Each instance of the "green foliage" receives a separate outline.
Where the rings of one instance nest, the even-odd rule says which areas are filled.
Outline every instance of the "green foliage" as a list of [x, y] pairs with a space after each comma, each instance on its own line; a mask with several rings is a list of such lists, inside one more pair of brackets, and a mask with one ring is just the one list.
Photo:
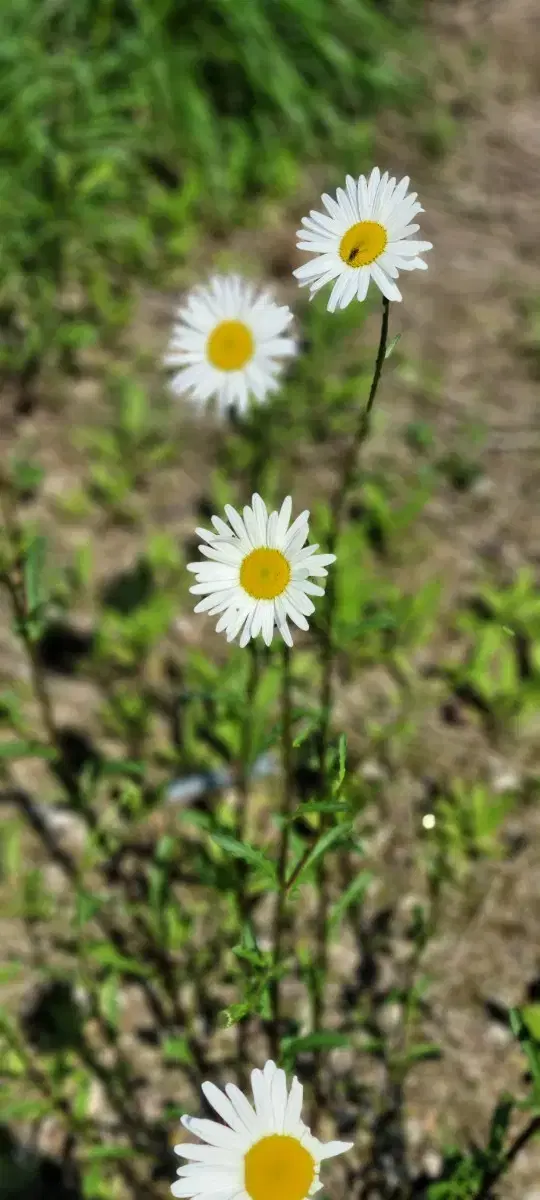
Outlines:
[[503, 852], [500, 834], [505, 820], [515, 807], [517, 797], [511, 792], [497, 793], [481, 783], [467, 784], [455, 779], [446, 793], [440, 796], [434, 804], [434, 828], [429, 840], [435, 853], [436, 869], [460, 882], [470, 871], [472, 864], [482, 857], [499, 858]]
[[510, 722], [526, 726], [535, 718], [540, 694], [540, 607], [533, 572], [523, 567], [510, 587], [498, 587], [488, 582], [483, 585], [466, 611], [459, 615], [457, 625], [467, 638], [467, 649], [460, 664], [449, 669], [449, 676], [459, 689], [467, 688], [472, 700], [494, 726]]
[[365, 158], [370, 132], [366, 119], [383, 103], [401, 103], [411, 90], [406, 74], [390, 64], [388, 53], [398, 26], [406, 37], [409, 0], [394, 3], [392, 16], [383, 15], [373, 0], [352, 4], [347, 0], [289, 0], [270, 9], [260, 0], [240, 9], [224, 0], [207, 0], [195, 10], [184, 2], [138, 0], [134, 5], [78, 0], [67, 8], [8, 0], [0, 16], [0, 130], [6, 158], [0, 188], [1, 264], [0, 319], [4, 333], [0, 365], [12, 371], [32, 370], [56, 356], [68, 370], [104, 336], [109, 337], [129, 320], [131, 291], [125, 280], [131, 270], [155, 271], [162, 254], [182, 260], [198, 236], [201, 217], [213, 225], [234, 222], [238, 202], [263, 190], [277, 195], [292, 191], [298, 179], [299, 159], [319, 155], [324, 146]]

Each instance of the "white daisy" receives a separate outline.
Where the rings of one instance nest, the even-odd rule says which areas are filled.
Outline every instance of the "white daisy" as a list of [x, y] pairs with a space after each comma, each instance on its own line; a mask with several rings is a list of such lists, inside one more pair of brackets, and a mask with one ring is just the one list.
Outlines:
[[365, 300], [371, 278], [388, 300], [401, 301], [401, 294], [394, 282], [400, 271], [428, 268], [419, 255], [432, 248], [432, 243], [411, 239], [420, 226], [411, 222], [423, 209], [417, 201], [417, 193], [406, 194], [410, 180], [407, 176], [398, 183], [386, 172], [382, 177], [379, 168], [374, 168], [369, 179], [361, 175], [357, 181], [347, 175], [345, 191], [338, 187], [335, 199], [325, 193], [322, 198], [327, 214], [312, 210], [309, 217], [301, 219], [304, 229], [297, 231], [298, 249], [315, 254], [317, 258], [293, 271], [301, 286], [309, 285], [311, 293], [310, 298], [325, 284], [335, 281], [327, 307], [332, 313], [337, 307], [344, 309], [354, 299]]
[[214, 395], [221, 409], [236, 405], [241, 410], [246, 409], [249, 393], [262, 402], [269, 392], [277, 390], [282, 364], [276, 360], [294, 356], [297, 348], [295, 338], [285, 334], [293, 318], [288, 306], [278, 306], [267, 291], [257, 294], [255, 286], [236, 276], [214, 276], [206, 287], [196, 287], [176, 313], [177, 320], [164, 361], [165, 365], [176, 369], [171, 386], [176, 393], [190, 393], [193, 399], [204, 402]]
[[202, 1139], [205, 1144], [178, 1144], [174, 1149], [178, 1155], [192, 1161], [178, 1169], [179, 1180], [170, 1188], [175, 1197], [206, 1200], [305, 1200], [320, 1190], [319, 1171], [321, 1162], [350, 1149], [353, 1143], [334, 1141], [324, 1144], [312, 1135], [301, 1119], [303, 1087], [295, 1077], [288, 1093], [285, 1072], [268, 1060], [263, 1070], [254, 1070], [251, 1075], [254, 1108], [235, 1085], [227, 1084], [224, 1093], [210, 1081], [202, 1084], [204, 1096], [225, 1123], [183, 1116], [182, 1123], [189, 1132]]
[[206, 544], [199, 546], [200, 551], [210, 562], [195, 562], [187, 565], [187, 569], [195, 573], [197, 582], [189, 591], [205, 596], [195, 607], [195, 612], [222, 613], [215, 630], [225, 633], [228, 641], [232, 641], [241, 633], [239, 645], [243, 647], [261, 632], [266, 645], [270, 645], [276, 625], [287, 645], [293, 646], [287, 621], [289, 617], [301, 630], [308, 630], [307, 616], [315, 610], [309, 595], [324, 595], [324, 588], [310, 581], [309, 576], [325, 577], [327, 565], [335, 561], [334, 554], [316, 554], [319, 545], [305, 546], [309, 531], [309, 510], [303, 511], [289, 527], [293, 501], [290, 496], [285, 499], [279, 512], [275, 511], [269, 515], [265, 504], [258, 494], [253, 494], [251, 507], [246, 505], [242, 516], [230, 505], [224, 506], [229, 524], [217, 517], [211, 517], [216, 532], [199, 528], [195, 530]]

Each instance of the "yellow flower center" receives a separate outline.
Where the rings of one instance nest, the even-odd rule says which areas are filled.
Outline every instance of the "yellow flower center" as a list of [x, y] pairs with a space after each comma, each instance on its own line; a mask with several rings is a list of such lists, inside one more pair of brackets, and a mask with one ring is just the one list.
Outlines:
[[258, 600], [263, 600], [273, 599], [284, 592], [291, 578], [291, 572], [289, 563], [285, 557], [279, 550], [265, 547], [261, 547], [250, 552], [243, 561], [240, 568], [240, 584], [249, 595]]
[[252, 334], [245, 324], [238, 320], [226, 320], [219, 323], [213, 330], [209, 336], [207, 344], [208, 359], [213, 366], [221, 370], [228, 371], [240, 370], [249, 361], [253, 354], [254, 346]]
[[245, 1190], [252, 1200], [305, 1200], [315, 1177], [315, 1163], [311, 1155], [294, 1136], [274, 1134], [263, 1138], [252, 1146], [245, 1156], [244, 1163], [245, 1176], [244, 1183]]
[[357, 268], [371, 264], [383, 253], [388, 241], [388, 235], [383, 226], [376, 221], [359, 221], [345, 233], [340, 242], [339, 253], [342, 260], [350, 266]]

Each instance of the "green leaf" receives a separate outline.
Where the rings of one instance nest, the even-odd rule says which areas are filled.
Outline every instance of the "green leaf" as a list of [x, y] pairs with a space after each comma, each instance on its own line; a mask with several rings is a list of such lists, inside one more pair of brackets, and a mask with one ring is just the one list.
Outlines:
[[339, 738], [338, 751], [338, 769], [336, 777], [333, 782], [332, 787], [332, 792], [334, 796], [338, 795], [340, 791], [346, 775], [346, 756], [347, 744], [346, 737], [343, 733]]
[[411, 1046], [401, 1060], [407, 1064], [423, 1061], [438, 1060], [441, 1058], [441, 1049], [436, 1043], [426, 1042]]
[[[344, 843], [350, 840], [353, 829], [352, 823], [345, 822], [335, 826], [329, 830], [319, 839], [306, 859], [295, 881], [295, 886], [301, 877], [320, 859], [331, 850]], [[294, 874], [294, 867], [291, 873]]]
[[114, 1028], [118, 1026], [120, 980], [116, 974], [112, 973], [104, 982], [101, 986], [99, 992], [99, 1008], [106, 1021]]
[[305, 1052], [327, 1050], [345, 1047], [350, 1045], [350, 1038], [346, 1035], [331, 1031], [320, 1031], [310, 1034], [297, 1037], [286, 1037], [281, 1040], [280, 1047], [280, 1057], [285, 1068], [289, 1071], [293, 1068], [298, 1055]]
[[521, 1010], [521, 1015], [529, 1033], [535, 1042], [540, 1043], [540, 1002], [523, 1006]]
[[0, 1114], [2, 1121], [6, 1122], [10, 1120], [28, 1120], [33, 1121], [43, 1118], [51, 1112], [51, 1103], [39, 1098], [15, 1100], [5, 1104], [2, 1102], [0, 1106]]
[[0, 984], [11, 982], [14, 979], [23, 971], [23, 963], [14, 962], [12, 963], [0, 964]]
[[0, 830], [0, 876], [12, 882], [20, 878], [22, 859], [21, 844], [22, 828], [18, 821], [12, 821]]
[[187, 1037], [167, 1037], [162, 1044], [162, 1052], [165, 1061], [173, 1061], [188, 1065], [193, 1063], [193, 1058]]
[[91, 920], [100, 911], [103, 902], [101, 897], [80, 889], [76, 896], [75, 916], [78, 929], [80, 929]]
[[245, 861], [250, 865], [258, 868], [272, 880], [276, 879], [276, 868], [274, 863], [260, 850], [247, 843], [241, 842], [231, 835], [210, 831], [210, 836], [214, 842], [233, 857]]
[[83, 1172], [82, 1189], [85, 1200], [106, 1200], [110, 1195], [110, 1183], [108, 1177], [108, 1172], [104, 1171], [98, 1164], [94, 1164]]
[[235, 1025], [252, 1011], [252, 1006], [247, 1002], [238, 1002], [223, 1010], [220, 1015], [221, 1022], [227, 1030]]
[[126, 1159], [134, 1157], [136, 1152], [132, 1147], [120, 1144], [105, 1144], [92, 1146], [86, 1149], [85, 1154], [86, 1161], [93, 1162], [93, 1161], [112, 1160]]
[[535, 1096], [539, 1101], [540, 1097], [540, 1049], [535, 1040], [531, 1036], [527, 1026], [519, 1009], [512, 1009], [510, 1012], [510, 1025], [515, 1037], [518, 1039], [524, 1054], [527, 1059], [533, 1080]]
[[491, 1158], [497, 1159], [503, 1151], [505, 1138], [509, 1130], [510, 1122], [515, 1106], [514, 1098], [510, 1095], [504, 1095], [496, 1106], [491, 1121], [488, 1148], [488, 1152]]
[[27, 758], [39, 758], [51, 760], [55, 758], [55, 751], [50, 747], [44, 746], [37, 742], [22, 740], [0, 743], [0, 759], [9, 760], [13, 760]]
[[71, 1104], [73, 1113], [76, 1119], [82, 1121], [88, 1116], [92, 1090], [92, 1077], [80, 1071], [73, 1080], [76, 1088], [74, 1096]]
[[334, 931], [340, 923], [347, 909], [353, 904], [362, 900], [366, 893], [374, 877], [372, 873], [367, 870], [362, 869], [344, 892], [332, 907], [329, 918], [329, 928]]
[[342, 1034], [332, 1031], [321, 1031], [298, 1037], [286, 1038], [282, 1040], [282, 1045], [288, 1049], [298, 1053], [319, 1049], [329, 1049], [347, 1046], [351, 1043], [348, 1035]]
[[115, 969], [120, 974], [130, 974], [146, 978], [151, 972], [151, 967], [131, 957], [124, 956], [116, 950], [114, 946], [105, 942], [90, 944], [87, 950], [90, 956], [101, 965]]
[[177, 840], [170, 835], [163, 835], [160, 839], [156, 847], [155, 854], [156, 861], [163, 864], [171, 862], [174, 857], [177, 845]]
[[399, 332], [389, 343], [386, 349], [385, 356], [385, 360], [389, 359], [393, 352], [401, 337]]
[[26, 553], [24, 565], [24, 582], [28, 616], [32, 617], [39, 611], [45, 599], [43, 585], [47, 548], [47, 540], [41, 535], [36, 535], [31, 541]]
[[311, 814], [324, 813], [328, 814], [339, 813], [345, 813], [349, 811], [346, 801], [342, 800], [313, 800], [300, 803], [289, 820], [293, 822], [307, 814]]

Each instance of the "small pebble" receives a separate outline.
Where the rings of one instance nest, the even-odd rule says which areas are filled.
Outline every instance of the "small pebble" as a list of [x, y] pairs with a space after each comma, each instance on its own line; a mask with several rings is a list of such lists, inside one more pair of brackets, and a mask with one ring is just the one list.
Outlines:
[[423, 1168], [426, 1174], [432, 1179], [437, 1179], [440, 1175], [443, 1164], [442, 1156], [436, 1150], [429, 1150], [424, 1154], [422, 1162]]

